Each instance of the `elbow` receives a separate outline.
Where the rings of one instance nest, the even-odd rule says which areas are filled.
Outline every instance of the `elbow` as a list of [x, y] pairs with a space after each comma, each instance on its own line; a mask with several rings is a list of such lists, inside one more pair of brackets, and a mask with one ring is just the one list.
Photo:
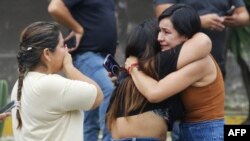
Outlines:
[[97, 95], [97, 100], [99, 102], [97, 102], [99, 106], [102, 102], [104, 97], [103, 94], [103, 93], [100, 89]]
[[245, 26], [249, 25], [250, 21], [249, 16], [249, 14], [246, 8], [245, 13], [244, 11], [242, 18], [243, 16], [243, 22], [244, 20], [243, 25], [244, 26]]
[[162, 102], [160, 100], [153, 98], [148, 98], [148, 101], [151, 103], [157, 103]]
[[98, 107], [102, 102], [104, 97], [103, 98], [103, 94], [102, 91], [98, 91], [95, 101], [95, 102], [91, 109], [94, 109]]
[[206, 43], [208, 47], [208, 52], [210, 53], [212, 49], [212, 43], [211, 39], [207, 36], [207, 42]]
[[146, 99], [151, 103], [158, 103], [162, 101], [162, 98], [161, 100], [158, 96], [157, 98], [157, 94], [153, 93], [147, 93], [146, 95]]
[[245, 26], [249, 25], [250, 21], [249, 16], [249, 14], [247, 14], [246, 18], [245, 22], [246, 20], [245, 25]]
[[205, 34], [203, 34], [203, 40], [204, 42], [203, 43], [206, 48], [206, 49], [203, 50], [207, 53], [205, 54], [209, 54], [211, 52], [212, 48], [212, 42], [210, 38]]
[[248, 26], [250, 22], [249, 16], [248, 12], [247, 14], [240, 16], [242, 17], [240, 22], [237, 22], [239, 23], [235, 26]]
[[100, 95], [100, 103], [103, 101], [104, 97], [102, 90], [99, 95]]
[[50, 15], [56, 15], [54, 14], [58, 12], [58, 7], [56, 5], [51, 2], [48, 7], [48, 13], [52, 14]]

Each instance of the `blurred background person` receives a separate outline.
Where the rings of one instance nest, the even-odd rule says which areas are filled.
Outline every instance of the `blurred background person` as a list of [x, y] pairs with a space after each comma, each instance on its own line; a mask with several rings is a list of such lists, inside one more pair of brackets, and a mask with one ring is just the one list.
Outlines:
[[103, 141], [110, 141], [111, 137], [105, 125], [105, 115], [107, 107], [109, 103], [110, 96], [114, 88], [112, 83], [108, 77], [107, 72], [103, 66], [103, 62], [106, 55], [109, 54], [115, 55], [116, 50], [117, 38], [116, 24], [115, 11], [115, 4], [113, 0], [73, 0], [52, 0], [49, 5], [48, 10], [52, 17], [71, 31], [65, 40], [71, 39], [75, 37], [76, 43], [74, 46], [69, 46], [70, 50], [72, 53], [74, 65], [82, 72], [91, 78], [98, 83], [102, 90], [104, 94], [104, 100], [100, 106], [96, 109], [89, 111], [85, 112], [84, 129], [84, 136], [85, 140], [90, 141], [97, 141], [100, 129], [101, 129], [103, 137]]

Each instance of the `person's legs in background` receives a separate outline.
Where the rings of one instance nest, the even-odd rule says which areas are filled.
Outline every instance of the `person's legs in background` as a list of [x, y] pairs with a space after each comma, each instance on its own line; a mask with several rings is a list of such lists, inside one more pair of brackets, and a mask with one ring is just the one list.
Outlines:
[[103, 141], [110, 141], [111, 139], [111, 135], [106, 126], [105, 120], [106, 112], [108, 106], [110, 101], [110, 98], [113, 92], [114, 88], [113, 84], [110, 80], [110, 78], [106, 75], [108, 74], [104, 75], [108, 77], [101, 76], [99, 75], [103, 75], [103, 73], [107, 73], [106, 70], [102, 69], [103, 70], [98, 70], [101, 71], [102, 71], [102, 73], [100, 72], [99, 74], [97, 73], [100, 77], [99, 76], [99, 80], [96, 82], [99, 84], [99, 82], [97, 82], [100, 81], [104, 84], [101, 87], [104, 95], [104, 99], [102, 103], [99, 108], [99, 113], [100, 127], [102, 131], [103, 137]]
[[84, 128], [83, 132], [84, 136], [84, 141], [89, 140], [98, 141], [99, 129], [100, 131], [99, 122], [99, 107], [96, 107], [98, 108], [92, 110], [86, 111], [84, 111]]
[[[85, 53], [76, 55], [73, 60], [74, 60], [74, 65], [82, 72], [98, 83], [102, 90], [104, 95], [104, 99], [102, 103], [99, 107], [99, 109], [97, 109], [85, 112], [84, 127], [84, 140], [87, 141], [96, 141], [99, 139], [98, 138], [99, 131], [100, 127], [103, 133], [103, 141], [109, 141], [111, 140], [111, 136], [106, 127], [105, 122], [106, 109], [107, 109], [109, 103], [110, 97], [112, 93], [114, 88], [113, 84], [110, 79], [106, 70], [103, 66], [103, 63], [105, 56], [102, 55], [98, 53], [88, 52]], [[98, 117], [98, 113], [99, 111], [99, 115]]]

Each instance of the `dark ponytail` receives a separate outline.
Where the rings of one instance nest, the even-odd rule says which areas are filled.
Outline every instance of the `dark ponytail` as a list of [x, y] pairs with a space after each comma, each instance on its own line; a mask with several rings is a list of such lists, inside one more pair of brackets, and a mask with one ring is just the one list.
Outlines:
[[33, 69], [39, 65], [45, 65], [41, 60], [41, 56], [45, 48], [49, 48], [51, 50], [50, 51], [54, 52], [59, 41], [60, 30], [59, 29], [58, 24], [57, 24], [53, 22], [36, 22], [31, 24], [23, 30], [21, 34], [20, 41], [19, 49], [17, 57], [18, 65], [18, 80], [17, 99], [18, 103], [19, 101], [20, 107], [17, 109], [16, 116], [18, 122], [17, 129], [21, 129], [21, 128], [23, 124], [21, 119], [21, 102], [23, 83], [25, 76], [25, 75], [28, 71], [32, 71]]
[[[19, 69], [18, 84], [17, 97], [17, 101], [20, 101], [21, 99], [22, 91], [21, 91], [22, 89], [24, 76], [26, 71], [25, 67], [23, 67], [23, 66], [19, 64], [19, 67], [18, 71]], [[22, 126], [22, 123], [19, 109], [17, 109], [16, 116], [18, 121], [18, 125], [17, 127], [19, 130]]]

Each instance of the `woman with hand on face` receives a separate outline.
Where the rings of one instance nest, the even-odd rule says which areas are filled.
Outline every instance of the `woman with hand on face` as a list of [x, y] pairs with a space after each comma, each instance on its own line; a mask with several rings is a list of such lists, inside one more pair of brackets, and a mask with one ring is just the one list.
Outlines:
[[[224, 84], [221, 72], [217, 64], [211, 55], [208, 55], [201, 59], [187, 65], [181, 65], [188, 55], [192, 55], [193, 52], [197, 52], [195, 48], [185, 51], [183, 47], [181, 48], [177, 60], [177, 71], [171, 73], [160, 80], [154, 79], [140, 70], [140, 67], [132, 65], [141, 61], [136, 57], [130, 56], [126, 61], [125, 66], [129, 71], [134, 83], [142, 95], [146, 97], [149, 102], [156, 103], [161, 102], [180, 92], [181, 92], [181, 97], [185, 110], [185, 114], [181, 121], [180, 130], [180, 139], [185, 141], [204, 140], [223, 141], [224, 129]], [[192, 23], [194, 17], [199, 20], [198, 14], [196, 13], [194, 9], [188, 6], [180, 4], [176, 4], [165, 10], [159, 17], [159, 23], [160, 31], [158, 37], [162, 50], [174, 50], [178, 53], [178, 44], [180, 44], [188, 38], [192, 30], [189, 30], [197, 26]], [[162, 68], [169, 66], [166, 62]], [[161, 61], [165, 61], [162, 58]]]
[[[83, 116], [80, 110], [87, 110], [95, 108], [101, 103], [103, 96], [99, 86], [92, 80], [84, 75], [73, 66], [71, 56], [68, 52], [67, 46], [64, 44], [64, 40], [57, 24], [50, 22], [35, 22], [26, 27], [21, 34], [20, 41], [20, 47], [17, 55], [19, 76], [17, 81], [13, 88], [12, 92], [11, 99], [20, 103], [20, 107], [12, 109], [12, 116], [14, 136], [16, 141], [32, 140], [47, 141], [68, 141], [73, 139], [79, 141], [83, 141]], [[63, 70], [66, 77], [56, 74]]]

